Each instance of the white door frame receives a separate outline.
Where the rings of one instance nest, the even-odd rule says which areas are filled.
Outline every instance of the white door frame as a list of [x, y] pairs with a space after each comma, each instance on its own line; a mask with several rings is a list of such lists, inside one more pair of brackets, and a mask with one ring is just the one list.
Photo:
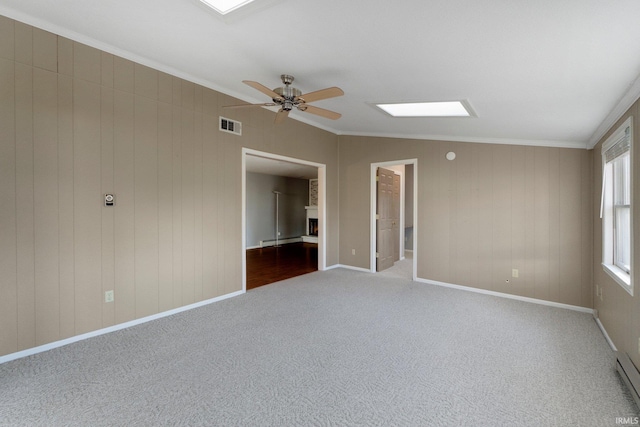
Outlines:
[[270, 159], [285, 161], [293, 163], [301, 164], [318, 168], [317, 178], [318, 184], [318, 270], [322, 271], [326, 270], [326, 238], [327, 234], [326, 225], [326, 165], [318, 163], [270, 153], [255, 150], [242, 147], [242, 154], [241, 170], [242, 176], [242, 231], [241, 235], [242, 242], [241, 246], [242, 252], [242, 291], [246, 293], [246, 191], [246, 155], [252, 155]]
[[[418, 165], [417, 158], [401, 160], [372, 163], [370, 181], [371, 185], [370, 190], [370, 199], [371, 203], [370, 212], [370, 271], [376, 274], [376, 246], [377, 232], [376, 228], [377, 192], [376, 179], [378, 167], [387, 168], [391, 166], [402, 165], [413, 165], [413, 232], [414, 236], [413, 240], [412, 275], [412, 279], [416, 281], [417, 275], [417, 231], [418, 183]], [[405, 181], [406, 173], [401, 179], [401, 217], [400, 248], [404, 249], [404, 215]]]

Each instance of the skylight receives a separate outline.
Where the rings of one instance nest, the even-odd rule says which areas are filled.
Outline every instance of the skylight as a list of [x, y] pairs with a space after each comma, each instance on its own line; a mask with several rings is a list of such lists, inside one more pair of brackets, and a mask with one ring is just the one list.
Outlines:
[[460, 101], [449, 101], [445, 102], [427, 102], [376, 104], [376, 106], [392, 116], [397, 117], [470, 117], [474, 115], [468, 105]]
[[220, 14], [225, 15], [254, 1], [255, 0], [199, 0], [203, 3], [212, 8]]

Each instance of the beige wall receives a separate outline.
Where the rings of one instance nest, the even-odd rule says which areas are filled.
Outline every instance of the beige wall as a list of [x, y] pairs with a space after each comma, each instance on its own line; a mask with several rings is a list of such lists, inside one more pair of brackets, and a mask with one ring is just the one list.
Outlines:
[[[338, 201], [337, 136], [293, 120], [274, 127], [274, 114], [264, 109], [228, 110], [220, 106], [239, 102], [212, 90], [0, 16], [0, 214], [0, 356], [240, 290], [241, 286], [241, 147], [327, 164], [327, 265], [338, 262]], [[242, 137], [217, 131], [218, 115], [243, 121]], [[103, 207], [103, 193], [116, 194], [116, 207]], [[115, 289], [115, 303], [104, 303], [104, 291]]]
[[[370, 215], [370, 163], [418, 158], [418, 236], [418, 277], [438, 281], [586, 307], [592, 307], [592, 168], [591, 152], [585, 150], [361, 137], [340, 137], [340, 263], [369, 269]], [[458, 157], [452, 162], [445, 160], [445, 153], [455, 151]], [[519, 278], [511, 278], [512, 269], [519, 269]]]
[[[640, 335], [640, 288], [638, 284], [637, 274], [633, 274], [634, 288], [634, 297], [628, 293], [604, 271], [601, 265], [602, 259], [602, 221], [599, 216], [602, 185], [602, 163], [601, 152], [602, 144], [629, 116], [633, 116], [634, 123], [632, 168], [634, 174], [632, 188], [633, 193], [632, 200], [635, 205], [632, 225], [634, 234], [632, 242], [640, 242], [640, 218], [637, 213], [637, 203], [640, 199], [640, 150], [638, 149], [640, 141], [640, 102], [636, 102], [608, 132], [594, 148], [593, 153], [594, 172], [593, 181], [593, 204], [592, 209], [594, 220], [594, 246], [593, 265], [594, 285], [602, 288], [602, 299], [596, 297], [594, 307], [598, 310], [598, 314], [601, 321], [618, 350], [629, 354], [636, 366], [640, 366], [640, 355], [638, 350]], [[637, 268], [640, 264], [640, 251], [636, 248], [633, 252], [633, 268], [637, 272]]]
[[[382, 138], [337, 136], [293, 120], [274, 127], [273, 113], [262, 109], [228, 110], [220, 107], [238, 101], [203, 87], [0, 16], [0, 277], [0, 356], [239, 290], [241, 286], [241, 147], [327, 164], [327, 266], [340, 263], [369, 269], [370, 163], [418, 158], [418, 277], [588, 307], [595, 307], [615, 344], [640, 364], [637, 346], [640, 328], [640, 303], [611, 280], [600, 268], [601, 228], [598, 212], [601, 186], [600, 143], [594, 151]], [[242, 138], [216, 131], [218, 114], [244, 122]], [[116, 207], [104, 208], [101, 200], [105, 192], [116, 193]], [[593, 301], [593, 283], [603, 287], [603, 300]], [[115, 289], [116, 302], [104, 304], [104, 291]], [[640, 112], [636, 103], [619, 122]], [[640, 239], [640, 221], [634, 216], [635, 239]], [[458, 153], [454, 162], [444, 160], [447, 151]], [[638, 171], [640, 152], [635, 149], [634, 169]], [[511, 268], [519, 268], [520, 278], [511, 278]], [[640, 127], [636, 122], [634, 140], [640, 141]], [[640, 200], [640, 185], [634, 185], [635, 200]], [[640, 251], [635, 251], [634, 264], [639, 265]]]

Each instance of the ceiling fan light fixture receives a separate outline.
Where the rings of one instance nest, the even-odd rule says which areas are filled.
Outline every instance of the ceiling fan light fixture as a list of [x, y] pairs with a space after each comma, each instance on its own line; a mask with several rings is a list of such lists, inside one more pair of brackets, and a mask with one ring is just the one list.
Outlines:
[[222, 15], [225, 15], [248, 4], [253, 2], [255, 0], [200, 0], [201, 2], [210, 7]]
[[471, 117], [475, 116], [470, 106], [465, 101], [446, 101], [442, 102], [422, 102], [376, 104], [376, 106], [388, 114], [394, 117]]
[[234, 105], [226, 106], [227, 108], [254, 107], [273, 106], [278, 105], [281, 107], [276, 116], [276, 124], [282, 122], [294, 108], [302, 112], [308, 113], [333, 120], [339, 119], [342, 115], [339, 113], [310, 105], [307, 103], [341, 96], [345, 94], [339, 87], [331, 87], [303, 94], [300, 90], [290, 85], [294, 80], [293, 76], [284, 74], [280, 76], [285, 87], [274, 88], [273, 90], [262, 84], [254, 81], [247, 80], [243, 80], [244, 83], [268, 96], [272, 99], [273, 103], [251, 104]]

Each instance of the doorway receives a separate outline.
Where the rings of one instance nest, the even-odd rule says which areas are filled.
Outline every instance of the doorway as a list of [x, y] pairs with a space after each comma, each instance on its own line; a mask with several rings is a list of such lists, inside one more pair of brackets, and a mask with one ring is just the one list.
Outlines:
[[[408, 159], [375, 163], [371, 163], [371, 205], [370, 212], [371, 236], [370, 271], [374, 273], [386, 270], [397, 261], [407, 262], [411, 263], [411, 277], [414, 281], [417, 276], [417, 239], [413, 238], [417, 233], [417, 200], [418, 196], [417, 181], [417, 159]], [[399, 198], [399, 219], [394, 220], [398, 223], [394, 224], [393, 203], [394, 179], [399, 182], [400, 191]], [[378, 196], [379, 183], [377, 179], [378, 173], [382, 169], [387, 181], [383, 184], [388, 197], [386, 201], [381, 201]], [[382, 256], [381, 269], [378, 268], [379, 261]], [[388, 213], [380, 212], [386, 208]], [[384, 248], [379, 247], [384, 244]]]
[[[243, 291], [247, 290], [247, 193], [247, 172], [257, 164], [260, 164], [268, 169], [270, 174], [295, 177], [299, 173], [307, 174], [310, 169], [317, 180], [317, 217], [315, 222], [317, 226], [317, 265], [313, 266], [313, 270], [326, 270], [326, 237], [327, 233], [326, 226], [326, 166], [322, 164], [250, 149], [242, 148], [242, 164], [241, 168], [242, 178], [242, 246], [242, 287]], [[303, 247], [309, 243], [304, 242]]]
[[401, 211], [400, 206], [400, 175], [390, 169], [378, 167], [376, 177], [377, 186], [376, 195], [377, 199], [376, 204], [376, 271], [379, 272], [387, 269], [393, 266], [400, 256], [399, 238], [400, 216]]
[[314, 243], [300, 242], [290, 243], [277, 246], [270, 246], [262, 248], [247, 249], [246, 254], [246, 266], [247, 274], [246, 289], [247, 291], [258, 287], [294, 277], [310, 273], [318, 270], [318, 245]]

